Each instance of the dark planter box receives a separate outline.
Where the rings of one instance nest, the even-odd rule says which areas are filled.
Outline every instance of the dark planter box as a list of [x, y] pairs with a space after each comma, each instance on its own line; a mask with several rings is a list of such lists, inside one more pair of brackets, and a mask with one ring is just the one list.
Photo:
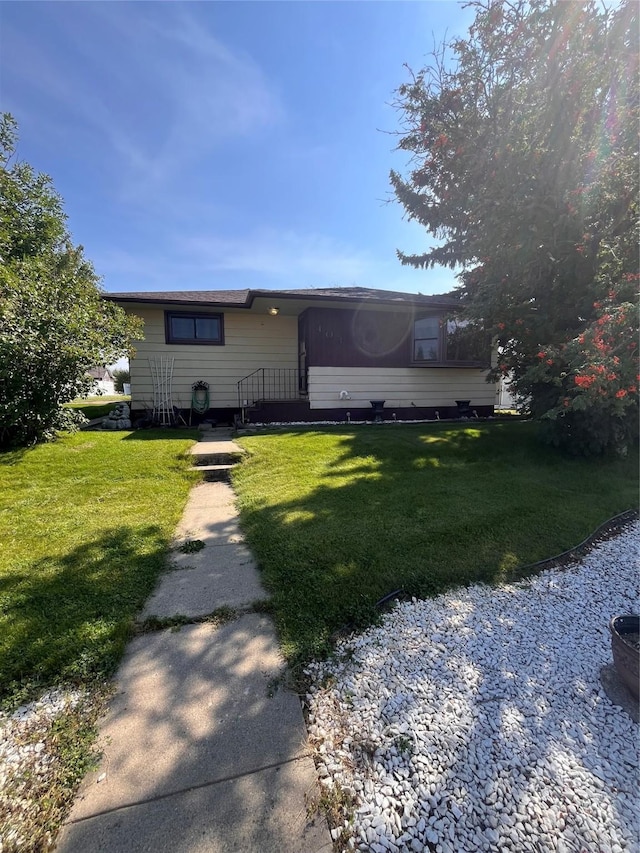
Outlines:
[[636, 635], [633, 640], [637, 640], [637, 636], [640, 630], [640, 617], [636, 615], [626, 615], [612, 618], [610, 624], [613, 660], [617, 674], [630, 691], [637, 701], [640, 693], [640, 650], [631, 639], [631, 635]]

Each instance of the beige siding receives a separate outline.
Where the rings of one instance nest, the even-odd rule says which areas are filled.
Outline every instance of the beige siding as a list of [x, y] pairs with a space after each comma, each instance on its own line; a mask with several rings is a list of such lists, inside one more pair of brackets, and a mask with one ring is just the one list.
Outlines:
[[262, 367], [297, 368], [297, 317], [257, 315], [247, 311], [239, 312], [224, 311], [225, 344], [220, 346], [188, 345], [166, 345], [165, 340], [164, 310], [153, 306], [136, 305], [126, 309], [143, 318], [145, 339], [135, 343], [136, 355], [131, 361], [132, 402], [134, 406], [151, 405], [153, 400], [153, 388], [148, 358], [167, 356], [174, 358], [173, 383], [173, 402], [179, 407], [188, 408], [191, 402], [192, 384], [198, 380], [204, 380], [210, 384], [210, 405], [215, 408], [237, 407], [237, 382], [255, 370]]
[[[385, 407], [412, 407], [454, 406], [456, 400], [467, 399], [474, 405], [494, 405], [495, 385], [486, 381], [486, 371], [468, 368], [350, 368], [310, 367], [308, 379], [309, 400], [312, 409], [335, 408], [348, 409], [355, 406], [368, 406], [371, 399], [385, 399]], [[347, 391], [350, 399], [340, 400], [340, 391]]]

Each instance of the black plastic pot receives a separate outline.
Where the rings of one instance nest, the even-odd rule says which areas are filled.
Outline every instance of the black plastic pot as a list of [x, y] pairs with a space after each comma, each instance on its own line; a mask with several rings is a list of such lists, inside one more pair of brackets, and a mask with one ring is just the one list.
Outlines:
[[[625, 615], [612, 618], [609, 625], [611, 634], [612, 651], [615, 670], [622, 681], [638, 701], [640, 697], [640, 649], [637, 645], [637, 636], [640, 631], [640, 615]], [[634, 634], [634, 643], [630, 640]]]
[[386, 400], [371, 400], [370, 403], [373, 409], [374, 417], [374, 421], [378, 423], [383, 421], [383, 410]]

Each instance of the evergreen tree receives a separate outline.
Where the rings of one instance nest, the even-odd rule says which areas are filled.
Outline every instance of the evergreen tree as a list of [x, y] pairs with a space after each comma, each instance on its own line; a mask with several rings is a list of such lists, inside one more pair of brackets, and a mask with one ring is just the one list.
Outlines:
[[496, 339], [499, 361], [492, 378], [501, 373], [513, 377], [515, 387], [544, 426], [546, 438], [575, 452], [596, 453], [611, 449], [624, 453], [638, 431], [638, 138], [639, 116], [638, 67], [638, 3], [628, 0], [609, 10], [597, 2], [558, 2], [554, 0], [482, 0], [471, 3], [476, 15], [467, 37], [441, 46], [430, 65], [398, 89], [397, 102], [402, 122], [400, 148], [412, 153], [409, 174], [390, 173], [392, 185], [409, 218], [419, 221], [439, 244], [422, 255], [398, 253], [401, 263], [424, 268], [440, 264], [461, 270], [459, 289], [469, 318], [484, 326]]

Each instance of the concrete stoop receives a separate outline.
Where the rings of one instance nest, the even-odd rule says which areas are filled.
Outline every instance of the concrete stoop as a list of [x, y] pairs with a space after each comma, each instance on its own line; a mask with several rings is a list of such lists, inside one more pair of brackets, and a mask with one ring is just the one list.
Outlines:
[[210, 429], [200, 430], [201, 436], [197, 444], [192, 447], [190, 452], [194, 463], [191, 470], [197, 470], [202, 474], [205, 481], [212, 482], [228, 482], [230, 478], [230, 473], [234, 465], [243, 458], [243, 450], [236, 443], [232, 441], [230, 431]]

